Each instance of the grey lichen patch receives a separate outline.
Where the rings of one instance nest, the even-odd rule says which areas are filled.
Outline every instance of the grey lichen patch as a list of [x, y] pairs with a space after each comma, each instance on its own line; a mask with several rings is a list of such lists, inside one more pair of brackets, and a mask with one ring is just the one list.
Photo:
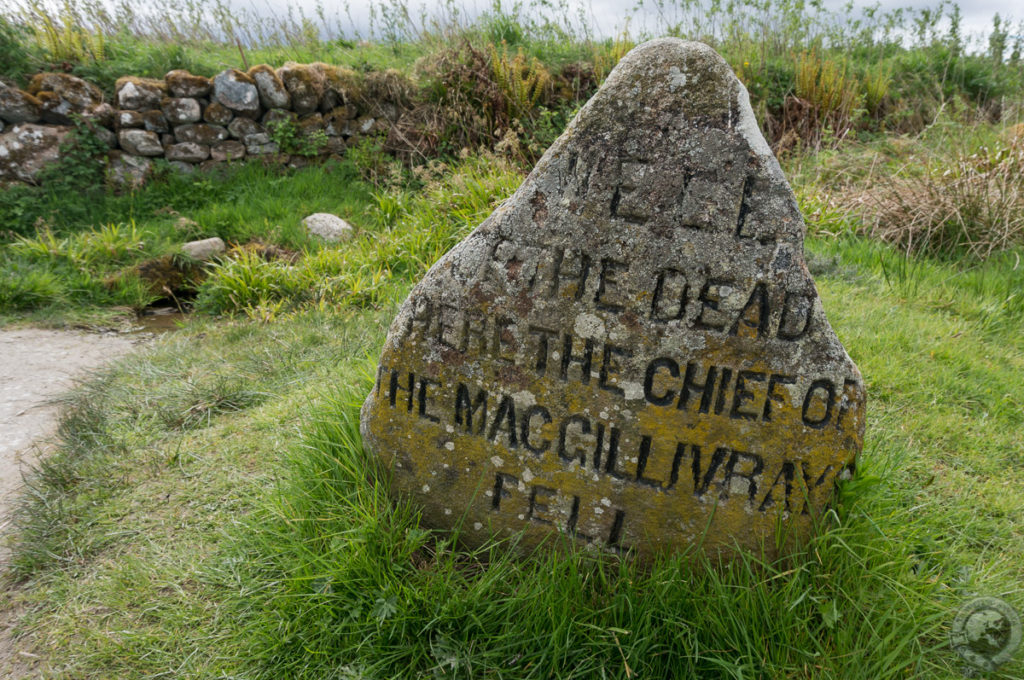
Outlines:
[[790, 538], [810, 532], [814, 518], [827, 506], [836, 477], [850, 469], [862, 444], [865, 396], [862, 377], [831, 330], [803, 259], [804, 224], [791, 191], [757, 126], [745, 90], [722, 58], [705, 45], [666, 38], [641, 45], [624, 58], [510, 199], [434, 266], [410, 294], [389, 330], [373, 390], [362, 409], [363, 438], [391, 470], [393, 491], [420, 504], [426, 526], [451, 527], [458, 517], [464, 541], [477, 546], [491, 536], [521, 532], [527, 549], [557, 534], [588, 547], [650, 555], [700, 545], [712, 554], [731, 555], [736, 547], [778, 553], [780, 526]]

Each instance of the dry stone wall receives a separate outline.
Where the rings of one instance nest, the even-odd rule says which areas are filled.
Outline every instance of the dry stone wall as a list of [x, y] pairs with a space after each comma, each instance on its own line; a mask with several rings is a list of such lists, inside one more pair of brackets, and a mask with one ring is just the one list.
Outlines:
[[[282, 163], [294, 160], [288, 152], [303, 151], [302, 155], [338, 156], [365, 136], [385, 132], [403, 113], [401, 102], [366, 99], [360, 77], [352, 71], [322, 63], [308, 64], [288, 63], [278, 69], [261, 64], [244, 71], [229, 68], [210, 79], [181, 69], [169, 72], [162, 80], [127, 76], [117, 79], [112, 100], [108, 102], [100, 88], [78, 77], [62, 73], [36, 74], [25, 91], [0, 83], [0, 182], [35, 182], [41, 168], [59, 157], [59, 148], [75, 118], [85, 121], [110, 146], [108, 175], [115, 184], [140, 184], [153, 170], [153, 159], [163, 158], [182, 172], [255, 156]], [[274, 134], [274, 125], [285, 124], [292, 148], [281, 148], [283, 136]]]

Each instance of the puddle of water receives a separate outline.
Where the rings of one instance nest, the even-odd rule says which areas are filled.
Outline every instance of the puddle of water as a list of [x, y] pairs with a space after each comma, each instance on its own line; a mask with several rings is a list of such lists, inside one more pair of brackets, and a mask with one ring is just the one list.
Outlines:
[[134, 332], [143, 333], [161, 333], [179, 330], [187, 319], [187, 315], [174, 307], [159, 307], [147, 309], [137, 320]]

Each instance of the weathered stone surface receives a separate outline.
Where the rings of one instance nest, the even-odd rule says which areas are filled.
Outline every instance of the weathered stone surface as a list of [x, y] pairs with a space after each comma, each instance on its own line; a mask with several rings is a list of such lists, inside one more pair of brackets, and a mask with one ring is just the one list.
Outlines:
[[324, 155], [342, 155], [346, 152], [348, 145], [344, 137], [336, 136], [334, 137], [328, 137], [326, 143], [321, 151]]
[[317, 110], [319, 106], [320, 97], [324, 88], [323, 74], [307, 65], [288, 62], [277, 70], [277, 74], [290, 94], [292, 109], [299, 115], [307, 115]]
[[142, 112], [133, 110], [118, 110], [116, 117], [116, 128], [121, 129], [140, 128], [144, 126], [144, 121]]
[[165, 156], [168, 161], [177, 161], [189, 163], [197, 163], [206, 160], [210, 155], [210, 147], [205, 145], [192, 142], [179, 142], [179, 143], [168, 145], [164, 150]]
[[0, 83], [0, 120], [13, 124], [24, 123], [33, 123], [40, 120], [42, 113], [42, 105], [36, 97], [24, 91]]
[[148, 158], [125, 153], [121, 151], [111, 151], [108, 155], [108, 163], [106, 171], [107, 181], [114, 186], [120, 188], [137, 188], [143, 185], [152, 173], [152, 161]]
[[323, 63], [314, 63], [310, 67], [320, 74], [323, 82], [323, 89], [319, 103], [321, 112], [328, 112], [340, 106], [349, 105], [354, 106], [362, 91], [360, 77], [352, 70]]
[[278, 144], [270, 142], [266, 143], [256, 143], [246, 144], [245, 148], [248, 155], [263, 156], [277, 154], [280, 152], [280, 148]]
[[259, 94], [255, 81], [244, 72], [234, 69], [227, 69], [213, 78], [213, 96], [216, 101], [232, 111], [238, 116], [243, 116], [249, 118], [258, 118], [260, 111], [260, 101]]
[[211, 81], [206, 77], [194, 75], [186, 70], [172, 70], [165, 75], [165, 81], [171, 96], [177, 98], [195, 98], [206, 97], [211, 89]]
[[255, 81], [259, 94], [260, 102], [265, 109], [288, 109], [291, 105], [291, 97], [287, 89], [272, 67], [262, 64], [249, 68], [248, 75]]
[[191, 123], [196, 123], [202, 120], [202, 111], [198, 100], [193, 98], [186, 98], [172, 97], [163, 99], [161, 106], [165, 119], [172, 125], [181, 125]]
[[304, 218], [302, 222], [309, 233], [320, 237], [327, 241], [333, 242], [349, 240], [354, 233], [353, 227], [340, 217], [329, 213], [315, 213]]
[[226, 140], [211, 146], [210, 156], [212, 160], [219, 161], [223, 161], [238, 160], [245, 157], [246, 153], [245, 145], [241, 142], [234, 140]]
[[0, 136], [0, 180], [14, 180], [31, 183], [42, 168], [59, 159], [59, 149], [70, 129], [66, 127], [45, 126], [29, 123], [17, 124]]
[[118, 141], [122, 149], [130, 155], [145, 156], [159, 156], [163, 154], [163, 147], [158, 134], [147, 130], [137, 129], [123, 129], [118, 134]]
[[189, 242], [182, 245], [182, 252], [194, 259], [203, 261], [211, 259], [224, 253], [227, 248], [225, 243], [220, 237], [213, 237], [211, 238]]
[[191, 142], [210, 146], [228, 138], [228, 130], [222, 126], [199, 123], [177, 126], [174, 131], [177, 142]]
[[96, 106], [84, 116], [85, 119], [96, 124], [109, 128], [114, 126], [116, 111], [109, 103], [103, 102]]
[[272, 109], [267, 111], [261, 120], [262, 125], [268, 126], [272, 123], [276, 124], [284, 122], [295, 122], [299, 117], [293, 112], [280, 109]]
[[204, 110], [204, 120], [210, 124], [221, 125], [225, 126], [231, 122], [234, 117], [234, 113], [231, 110], [217, 102], [211, 102]]
[[778, 530], [804, 536], [828, 502], [837, 476], [848, 474], [863, 439], [865, 392], [860, 374], [831, 329], [803, 258], [804, 224], [791, 190], [758, 128], [745, 90], [725, 61], [705, 45], [664, 38], [639, 46], [625, 57], [511, 198], [435, 265], [412, 291], [389, 330], [373, 389], [362, 410], [363, 439], [392, 472], [392, 491], [418, 504], [426, 527], [462, 526], [460, 536], [470, 545], [523, 530], [522, 547], [530, 548], [558, 533], [567, 541], [610, 551], [634, 550], [644, 557], [700, 545], [713, 556], [730, 557], [735, 547], [776, 554]]
[[115, 96], [119, 109], [148, 110], [159, 108], [161, 101], [167, 94], [167, 85], [163, 80], [159, 80], [127, 76], [117, 79], [115, 85]]
[[300, 135], [307, 136], [312, 135], [318, 131], [324, 131], [324, 121], [323, 116], [319, 113], [315, 113], [298, 120], [297, 125], [297, 130]]
[[160, 110], [151, 110], [143, 113], [143, 126], [146, 130], [160, 134], [170, 132], [170, 127], [162, 111]]
[[108, 148], [112, 149], [117, 147], [117, 135], [112, 131], [106, 127], [93, 123], [91, 123], [89, 127], [90, 131], [105, 144]]
[[64, 73], [40, 73], [33, 77], [28, 87], [28, 92], [36, 96], [43, 105], [43, 120], [55, 124], [66, 125], [71, 123], [73, 115], [79, 115], [85, 118], [95, 118], [94, 110], [103, 103], [103, 95], [98, 87], [78, 77]]
[[347, 108], [341, 107], [324, 116], [324, 124], [326, 134], [331, 137], [349, 137], [356, 133], [356, 126], [355, 121], [347, 116], [349, 112]]
[[244, 118], [235, 118], [227, 127], [230, 137], [244, 141], [251, 135], [264, 133], [265, 129], [258, 123], [250, 119]]

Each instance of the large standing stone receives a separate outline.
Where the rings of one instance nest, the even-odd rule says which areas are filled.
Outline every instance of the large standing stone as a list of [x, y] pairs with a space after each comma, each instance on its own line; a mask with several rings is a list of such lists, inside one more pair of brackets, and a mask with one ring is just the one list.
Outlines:
[[759, 130], [745, 90], [724, 60], [703, 44], [664, 39], [643, 44], [625, 57], [509, 200], [436, 264], [410, 294], [388, 332], [374, 386], [361, 411], [364, 441], [392, 471], [392, 491], [417, 502], [427, 527], [459, 527], [468, 545], [521, 531], [527, 549], [558, 534], [576, 543], [612, 551], [635, 550], [643, 556], [700, 545], [713, 556], [729, 557], [735, 547], [778, 553], [777, 535], [805, 535], [830, 499], [836, 477], [849, 473], [863, 440], [865, 393], [861, 375], [830, 328], [803, 258], [804, 222], [781, 170]]
[[213, 96], [215, 100], [238, 115], [248, 118], [258, 118], [260, 111], [260, 102], [258, 90], [254, 80], [245, 73], [234, 69], [227, 69], [213, 78]]

